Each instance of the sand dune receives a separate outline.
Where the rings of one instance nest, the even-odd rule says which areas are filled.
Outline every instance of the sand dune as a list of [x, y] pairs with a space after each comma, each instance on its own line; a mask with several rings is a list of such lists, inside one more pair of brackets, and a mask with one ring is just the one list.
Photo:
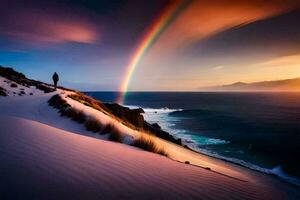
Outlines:
[[[86, 131], [83, 125], [59, 116], [56, 110], [48, 106], [47, 101], [54, 93], [46, 94], [37, 92], [30, 96], [19, 96], [0, 97], [0, 199], [148, 199], [300, 199], [298, 188], [284, 183], [272, 177], [252, 171], [242, 167], [193, 152], [164, 140], [157, 138], [156, 142], [165, 147], [172, 159], [138, 149], [124, 144], [114, 143], [106, 140], [107, 135], [102, 136]], [[68, 98], [69, 103], [88, 114], [99, 118], [103, 121], [113, 120], [102, 113]], [[134, 136], [139, 133], [119, 123], [119, 128], [128, 134]], [[174, 161], [175, 160], [183, 162], [187, 160], [192, 164], [212, 168], [210, 170]]]
[[271, 187], [232, 179], [201, 168], [175, 162], [167, 158], [124, 145], [80, 135], [65, 131], [33, 121], [14, 117], [0, 117], [1, 128], [0, 147], [0, 169], [1, 173], [0, 186], [0, 199], [110, 199], [286, 199], [285, 193], [275, 190]]
[[[43, 94], [38, 96], [16, 97], [6, 97], [2, 99], [2, 105], [0, 105], [2, 112], [0, 115], [19, 117], [36, 121], [64, 130], [101, 139], [105, 139], [106, 136], [102, 136], [98, 134], [94, 134], [85, 130], [84, 126], [76, 123], [64, 117], [60, 117], [56, 110], [48, 106], [47, 101], [53, 94]], [[217, 172], [246, 181], [255, 181], [254, 179], [238, 167], [227, 166], [226, 163], [210, 157], [195, 153], [184, 148], [156, 137], [155, 141], [166, 149], [172, 159], [183, 162], [188, 161], [192, 164], [204, 167], [208, 167]], [[105, 123], [113, 120], [108, 116], [90, 107], [84, 105], [69, 98], [66, 100], [74, 107], [85, 112], [87, 115], [92, 116]], [[120, 123], [113, 122], [122, 132], [135, 137], [140, 134], [140, 133], [127, 127]]]

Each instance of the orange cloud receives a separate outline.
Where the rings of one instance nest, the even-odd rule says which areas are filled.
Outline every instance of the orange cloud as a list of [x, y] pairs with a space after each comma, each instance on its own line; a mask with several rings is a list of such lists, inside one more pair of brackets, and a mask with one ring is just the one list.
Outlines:
[[1, 23], [2, 25], [1, 29], [1, 33], [12, 38], [21, 40], [28, 43], [35, 44], [41, 44], [70, 42], [89, 43], [93, 43], [99, 39], [99, 34], [94, 26], [87, 21], [74, 16], [69, 16], [65, 18], [63, 14], [51, 13], [42, 13], [33, 9], [34, 10], [28, 10], [16, 13], [12, 15], [9, 14], [4, 16]]
[[211, 35], [228, 29], [238, 25], [251, 22], [273, 16], [299, 6], [299, 1], [298, 3], [293, 0], [271, 0], [267, 1], [261, 0], [196, 0], [191, 3], [161, 36], [154, 48], [159, 51], [166, 51], [188, 45], [194, 42], [210, 36]]

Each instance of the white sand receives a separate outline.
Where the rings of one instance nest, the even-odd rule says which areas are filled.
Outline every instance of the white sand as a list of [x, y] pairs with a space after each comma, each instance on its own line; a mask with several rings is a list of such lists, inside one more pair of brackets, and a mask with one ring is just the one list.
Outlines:
[[179, 163], [158, 155], [140, 150], [121, 144], [110, 142], [76, 134], [55, 128], [33, 121], [19, 118], [7, 117], [0, 117], [1, 128], [0, 147], [0, 169], [1, 173], [0, 186], [1, 199], [31, 198], [38, 199], [163, 199], [194, 199], [198, 198], [209, 199], [267, 199], [271, 196], [280, 199], [285, 198], [284, 193], [273, 191], [271, 187], [237, 180], [216, 174], [207, 170]]

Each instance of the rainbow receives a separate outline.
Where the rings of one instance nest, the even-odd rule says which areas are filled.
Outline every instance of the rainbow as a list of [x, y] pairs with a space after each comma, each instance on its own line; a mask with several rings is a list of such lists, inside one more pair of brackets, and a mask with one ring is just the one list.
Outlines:
[[117, 103], [123, 104], [130, 81], [134, 72], [138, 65], [141, 61], [144, 56], [153, 45], [158, 38], [161, 34], [186, 7], [190, 1], [180, 0], [182, 1], [177, 1], [167, 6], [161, 13], [158, 18], [154, 20], [154, 21], [147, 32], [142, 38], [135, 49], [126, 68], [125, 74], [120, 86], [119, 90], [120, 94]]

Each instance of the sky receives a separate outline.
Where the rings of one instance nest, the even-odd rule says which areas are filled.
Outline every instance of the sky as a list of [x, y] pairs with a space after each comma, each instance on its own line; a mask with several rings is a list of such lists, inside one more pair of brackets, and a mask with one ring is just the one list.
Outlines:
[[228, 84], [240, 81], [249, 82], [284, 79], [300, 77], [300, 1], [296, 0], [153, 0], [146, 1], [134, 0], [99, 0], [95, 1], [83, 0], [54, 0], [48, 1], [30, 0], [26, 1], [2, 0], [0, 8], [1, 15], [0, 22], [0, 65], [14, 68], [31, 78], [51, 83], [51, 76], [55, 71], [59, 74], [62, 85], [84, 91], [119, 91], [126, 78], [128, 67], [136, 54], [139, 47], [162, 16], [166, 16], [168, 8], [173, 7], [178, 10], [168, 16], [166, 22], [157, 32], [152, 42], [145, 48], [134, 69], [128, 78], [128, 91], [193, 91], [202, 87]]

